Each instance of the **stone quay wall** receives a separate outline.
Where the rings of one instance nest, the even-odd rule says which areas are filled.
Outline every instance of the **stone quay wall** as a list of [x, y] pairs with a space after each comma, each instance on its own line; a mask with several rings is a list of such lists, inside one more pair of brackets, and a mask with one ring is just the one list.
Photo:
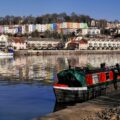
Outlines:
[[27, 56], [35, 55], [39, 55], [37, 56], [42, 55], [73, 55], [88, 54], [120, 54], [120, 50], [18, 50], [20, 51], [15, 51], [15, 55], [17, 56], [22, 55], [29, 55]]
[[114, 85], [112, 84], [109, 86], [106, 92], [106, 95], [97, 97], [97, 98], [90, 100], [87, 101], [82, 103], [77, 103], [73, 106], [68, 106], [64, 109], [50, 114], [43, 117], [32, 119], [35, 120], [120, 120], [120, 82], [117, 83], [118, 89], [116, 90], [114, 89]]

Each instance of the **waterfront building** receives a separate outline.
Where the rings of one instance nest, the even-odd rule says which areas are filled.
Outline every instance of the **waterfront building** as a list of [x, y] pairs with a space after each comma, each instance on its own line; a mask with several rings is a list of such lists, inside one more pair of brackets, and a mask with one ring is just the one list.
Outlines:
[[88, 48], [88, 43], [87, 39], [85, 39], [81, 37], [77, 37], [75, 38], [74, 38], [69, 41], [65, 44], [65, 48], [68, 49], [72, 49], [85, 50]]
[[120, 34], [120, 29], [118, 29], [118, 34]]
[[109, 29], [110, 28], [120, 28], [120, 23], [118, 22], [107, 22], [107, 27], [105, 27]]
[[28, 34], [29, 34], [29, 25], [27, 24], [25, 24], [25, 33]]
[[[79, 31], [80, 29], [81, 33], [79, 34], [84, 35], [100, 35], [101, 33], [101, 29], [94, 26], [99, 26], [100, 28], [100, 25], [97, 25], [97, 21], [93, 21], [95, 20], [91, 21], [91, 26], [93, 27], [88, 27], [87, 23], [73, 22], [67, 22], [57, 23], [41, 24], [34, 24], [36, 25], [32, 24], [18, 25], [0, 25], [0, 33], [11, 34], [30, 34], [35, 31], [37, 30], [39, 32], [43, 32], [43, 33], [48, 30], [49, 31], [57, 31], [59, 33], [67, 34], [77, 31]], [[120, 23], [108, 22], [107, 21], [107, 26], [104, 28], [108, 30], [111, 29], [120, 29]]]
[[17, 37], [12, 37], [11, 39], [10, 37], [11, 45], [14, 49], [15, 50], [23, 50], [27, 49], [26, 40], [25, 38]]
[[92, 35], [92, 36], [96, 35], [100, 35], [101, 31], [99, 28], [95, 27], [92, 27], [88, 28], [82, 29], [82, 35]]
[[48, 29], [47, 24], [36, 24], [35, 26], [35, 30], [37, 30], [39, 32], [44, 32], [51, 29]]
[[24, 34], [26, 33], [25, 29], [25, 25], [21, 25], [21, 29], [22, 29], [21, 33]]
[[4, 49], [8, 47], [9, 43], [8, 40], [8, 36], [3, 34], [1, 35], [0, 36], [0, 49]]
[[10, 28], [6, 25], [5, 24], [3, 31], [3, 33], [8, 33], [8, 30]]
[[51, 30], [53, 31], [57, 30], [57, 24], [56, 23], [52, 23], [51, 26]]
[[61, 32], [66, 34], [67, 33], [73, 32], [74, 31], [78, 29], [87, 29], [88, 27], [87, 23], [83, 23], [69, 22], [64, 22], [62, 23], [57, 23], [41, 24], [34, 24], [36, 25], [32, 24], [18, 25], [1, 25], [0, 28], [0, 33], [11, 34], [30, 34], [36, 30], [39, 32], [44, 32], [48, 30], [49, 31], [58, 31], [60, 34]]
[[58, 40], [47, 38], [29, 38], [27, 41], [27, 45], [28, 49], [39, 49], [37, 50], [42, 49], [55, 49], [58, 45], [60, 42], [59, 38]]
[[13, 25], [15, 26], [11, 25], [8, 27], [8, 31], [6, 31], [10, 34], [14, 34], [18, 33], [18, 28], [17, 30], [18, 26], [16, 25], [17, 26]]
[[60, 32], [59, 33], [63, 32], [61, 33], [66, 34], [73, 32], [74, 32], [79, 29], [88, 29], [88, 27], [87, 23], [80, 23], [68, 22], [64, 22], [59, 25], [59, 29], [56, 29]]
[[29, 24], [28, 27], [28, 33], [30, 33], [34, 32], [36, 27], [35, 26], [34, 24]]
[[4, 27], [2, 26], [0, 26], [0, 32], [2, 35], [4, 31]]
[[89, 50], [120, 50], [120, 41], [119, 39], [105, 38], [87, 38], [85, 39], [81, 37], [74, 37], [65, 44], [65, 48], [70, 49], [86, 50], [88, 49]]
[[97, 50], [116, 50], [114, 49], [119, 50], [120, 50], [120, 40], [116, 39], [107, 39], [103, 38], [105, 39], [101, 38], [103, 39], [99, 38], [95, 38], [97, 39], [92, 39], [88, 41], [88, 45], [89, 43], [88, 47], [89, 45], [88, 49]]
[[94, 27], [96, 26], [96, 21], [94, 20], [91, 21], [91, 26]]
[[41, 32], [41, 24], [36, 24], [35, 29], [36, 30], [39, 32]]
[[23, 32], [23, 28], [20, 24], [19, 27], [18, 25], [16, 29], [18, 30], [16, 30], [18, 34], [22, 34]]
[[50, 24], [42, 24], [41, 27], [41, 32], [44, 32], [48, 30], [50, 31]]

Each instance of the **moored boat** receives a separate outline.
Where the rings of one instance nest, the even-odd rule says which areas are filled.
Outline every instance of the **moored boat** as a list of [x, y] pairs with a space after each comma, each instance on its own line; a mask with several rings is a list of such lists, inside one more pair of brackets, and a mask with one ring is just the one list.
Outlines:
[[118, 79], [120, 78], [119, 75], [119, 66], [112, 67], [106, 68], [105, 69], [105, 65], [104, 65], [99, 68], [94, 68], [90, 69], [86, 68], [82, 69], [77, 67], [78, 68], [70, 68], [62, 71], [57, 74], [58, 80], [58, 82], [53, 85], [54, 91], [56, 98], [57, 102], [71, 102], [76, 101], [78, 102], [88, 100], [95, 97], [105, 94], [106, 94], [106, 91], [111, 84], [114, 84], [115, 89], [117, 89], [117, 88], [116, 84]]
[[6, 56], [7, 57], [15, 55], [14, 54], [14, 50], [11, 48], [8, 49], [0, 50], [0, 57], [3, 57], [1, 56], [5, 57]]
[[0, 51], [0, 56], [13, 56], [13, 53], [6, 52]]

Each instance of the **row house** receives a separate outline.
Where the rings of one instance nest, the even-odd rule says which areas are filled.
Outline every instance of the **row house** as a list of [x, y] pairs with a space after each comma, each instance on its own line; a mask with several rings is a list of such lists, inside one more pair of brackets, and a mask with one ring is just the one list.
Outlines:
[[71, 39], [65, 44], [65, 48], [68, 49], [73, 49], [84, 50], [88, 50], [86, 49], [91, 50], [113, 50], [117, 49], [115, 50], [120, 50], [120, 40], [118, 39], [103, 38], [85, 39], [81, 37], [76, 37]]
[[87, 23], [80, 23], [66, 22], [62, 22], [64, 23], [59, 23], [43, 24], [34, 24], [18, 25], [1, 25], [0, 28], [0, 33], [5, 33], [16, 34], [18, 33], [23, 34], [27, 34], [25, 33], [29, 34], [35, 31], [36, 30], [39, 32], [44, 32], [48, 30], [51, 31], [61, 31], [59, 32], [66, 30], [73, 31], [77, 29], [79, 29], [88, 28]]
[[94, 49], [96, 50], [101, 49], [99, 50], [106, 49], [111, 49], [109, 50], [114, 49], [120, 49], [120, 40], [114, 39], [91, 39], [93, 40], [89, 40], [88, 43], [88, 49]]
[[82, 29], [82, 35], [100, 35], [101, 31], [99, 28], [95, 27], [90, 27], [92, 28]]
[[118, 34], [120, 34], [120, 29], [118, 29]]
[[60, 42], [59, 41], [61, 40], [57, 40], [45, 38], [29, 38], [27, 41], [27, 48], [30, 49], [53, 49], [57, 47]]
[[27, 48], [26, 45], [26, 39], [25, 38], [17, 37], [12, 37], [10, 38], [6, 35], [2, 34], [1, 36], [0, 34], [0, 49], [5, 49], [9, 47], [13, 47], [15, 51], [16, 50], [25, 49]]
[[60, 24], [59, 25], [59, 26], [57, 30], [59, 31], [57, 32], [61, 32], [66, 34], [72, 32], [74, 32], [79, 29], [87, 29], [88, 27], [89, 26], [85, 23], [74, 23], [68, 22], [64, 22]]
[[26, 40], [25, 38], [17, 37], [14, 37], [10, 38], [11, 45], [14, 49], [15, 50], [23, 50], [27, 49]]
[[117, 23], [111, 22], [107, 22], [107, 27], [108, 29], [113, 28], [120, 28], [120, 23], [119, 22]]

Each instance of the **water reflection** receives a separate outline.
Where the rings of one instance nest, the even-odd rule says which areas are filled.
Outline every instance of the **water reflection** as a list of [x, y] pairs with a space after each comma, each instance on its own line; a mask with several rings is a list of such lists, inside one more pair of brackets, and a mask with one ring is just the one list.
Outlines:
[[89, 54], [89, 55], [69, 56], [39, 56], [21, 57], [13, 59], [11, 58], [10, 60], [9, 58], [5, 59], [0, 59], [0, 80], [6, 80], [20, 82], [27, 82], [31, 83], [37, 81], [37, 82], [41, 82], [49, 84], [53, 83], [57, 78], [57, 72], [63, 69], [68, 68], [68, 60], [72, 61], [71, 62], [71, 65], [72, 67], [77, 66], [84, 66], [89, 63], [93, 66], [97, 67], [98, 65], [99, 67], [100, 63], [105, 62], [108, 66], [115, 65], [115, 63], [119, 63], [120, 56], [117, 54], [111, 55], [113, 54], [104, 55], [106, 54], [100, 55], [93, 55]]
[[70, 59], [71, 61], [71, 65], [74, 66], [84, 66], [89, 63], [90, 64], [95, 67], [99, 67], [101, 65], [99, 64], [104, 62], [109, 66], [117, 64], [115, 63], [120, 63], [119, 58], [120, 60], [120, 56], [117, 54], [113, 54], [115, 55], [110, 54], [106, 55], [107, 54], [100, 55], [94, 54], [96, 55], [87, 54], [89, 55], [85, 54], [87, 55], [82, 55], [69, 57], [66, 59]]
[[6, 58], [0, 59], [0, 109], [0, 120], [8, 120], [6, 119], [12, 120], [31, 119], [38, 116], [43, 116], [51, 112], [61, 109], [61, 106], [57, 104], [54, 109], [55, 99], [55, 97], [53, 93], [52, 84], [56, 79], [57, 81], [57, 72], [64, 69], [68, 68], [68, 60], [72, 61], [71, 62], [71, 67], [78, 66], [83, 66], [89, 63], [93, 66], [97, 67], [98, 66], [99, 66], [101, 62], [105, 62], [109, 66], [114, 65], [119, 62], [120, 56], [117, 54], [111, 55], [113, 54], [103, 55], [95, 55], [87, 54], [89, 55], [84, 54], [86, 55], [73, 56], [75, 55], [61, 56], [38, 56], [20, 57], [13, 59]]

